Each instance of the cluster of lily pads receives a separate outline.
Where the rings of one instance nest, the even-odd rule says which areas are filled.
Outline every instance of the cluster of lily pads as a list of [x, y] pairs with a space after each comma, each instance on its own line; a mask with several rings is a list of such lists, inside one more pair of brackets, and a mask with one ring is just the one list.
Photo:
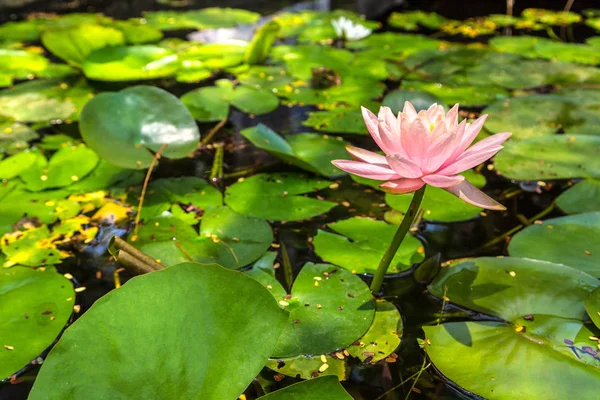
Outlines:
[[[399, 281], [432, 297], [442, 312], [421, 331], [423, 353], [453, 388], [487, 398], [565, 398], [575, 391], [583, 398], [594, 398], [600, 374], [600, 246], [596, 239], [600, 231], [600, 139], [596, 130], [600, 101], [599, 36], [575, 44], [529, 35], [493, 37], [488, 43], [458, 44], [418, 34], [387, 30], [348, 11], [282, 13], [256, 27], [252, 40], [201, 43], [162, 34], [233, 27], [259, 23], [260, 15], [245, 10], [213, 8], [200, 10], [147, 12], [143, 17], [122, 21], [98, 14], [42, 15], [0, 26], [0, 129], [0, 264], [0, 377], [17, 384], [25, 366], [43, 363], [30, 398], [176, 398], [235, 399], [242, 394], [269, 399], [351, 399], [341, 385], [358, 368], [397, 365], [404, 324], [399, 309], [411, 301], [393, 291]], [[359, 105], [375, 110], [381, 103], [399, 112], [406, 100], [423, 110], [433, 103], [464, 106], [463, 119], [490, 114], [478, 141], [493, 133], [510, 130], [513, 135], [493, 161], [467, 172], [469, 181], [507, 205], [506, 222], [433, 186], [425, 194], [419, 219], [391, 262], [382, 298], [374, 298], [365, 282], [373, 274], [411, 200], [410, 195], [384, 194], [373, 180], [345, 176], [330, 161], [347, 158], [347, 143], [368, 143]], [[105, 258], [118, 286], [79, 317], [78, 294], [86, 288], [75, 278], [89, 257], [101, 258], [114, 231], [156, 262], [160, 270], [136, 277], [120, 287], [119, 266]], [[581, 22], [580, 14], [529, 10], [520, 17], [489, 16], [486, 21], [533, 32], [540, 27]], [[437, 15], [416, 12], [391, 15], [388, 25], [410, 31], [422, 26], [451, 34], [454, 22]], [[340, 17], [373, 33], [363, 38], [340, 35]], [[481, 254], [500, 255], [452, 261], [446, 260]], [[46, 359], [39, 356], [62, 335]], [[390, 388], [376, 381], [373, 390], [381, 393]], [[591, 10], [584, 21], [592, 27], [596, 16]], [[279, 390], [282, 382], [304, 381]], [[290, 231], [303, 240], [284, 240]], [[201, 139], [200, 128], [213, 129]]]

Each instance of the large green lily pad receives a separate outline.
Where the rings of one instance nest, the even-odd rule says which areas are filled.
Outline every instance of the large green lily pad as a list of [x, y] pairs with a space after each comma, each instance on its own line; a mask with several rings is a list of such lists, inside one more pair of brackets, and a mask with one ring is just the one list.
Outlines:
[[[455, 263], [443, 269], [429, 286], [430, 292], [439, 297], [446, 297], [449, 301], [475, 311], [482, 312], [511, 322], [529, 314], [543, 314], [565, 318], [583, 319], [585, 315], [583, 301], [591, 291], [600, 285], [599, 281], [586, 273], [564, 265], [532, 259], [513, 257], [482, 257]], [[559, 286], [561, 290], [551, 290]]]
[[153, 79], [165, 77], [172, 75], [179, 69], [180, 63], [177, 55], [169, 50], [153, 45], [139, 45], [135, 46], [119, 46], [103, 48], [90, 53], [83, 63], [83, 69], [84, 73], [88, 78], [103, 81], [123, 81]]
[[[434, 365], [449, 379], [471, 392], [488, 399], [510, 400], [518, 398], [537, 399], [558, 399], [569, 398], [575, 392], [582, 398], [593, 398], [597, 395], [595, 388], [600, 377], [600, 370], [562, 352], [562, 349], [570, 351], [571, 344], [582, 325], [566, 319], [555, 322], [558, 327], [541, 325], [539, 332], [530, 333], [530, 328], [522, 332], [517, 332], [513, 326], [499, 322], [452, 322], [433, 327], [423, 327], [430, 345], [426, 347], [427, 353]], [[556, 328], [567, 331], [568, 336]], [[585, 351], [580, 351], [581, 356], [585, 355]]]
[[[99, 399], [109, 397], [169, 399], [177, 398], [234, 399], [242, 393], [264, 365], [288, 319], [288, 314], [279, 308], [270, 293], [257, 282], [241, 273], [228, 270], [217, 265], [203, 265], [187, 263], [134, 278], [124, 286], [103, 297], [67, 330], [42, 367], [31, 394], [31, 399]], [[80, 355], [82, 351], [95, 361], [91, 364]], [[244, 357], [223, 357], [224, 354], [244, 354]]]
[[[583, 302], [600, 284], [597, 279], [583, 272], [564, 265], [537, 260], [511, 257], [499, 258], [483, 257], [452, 264], [444, 268], [429, 287], [432, 293], [458, 305], [502, 319], [509, 322], [452, 322], [433, 327], [424, 327], [427, 337], [426, 351], [435, 365], [446, 377], [467, 390], [481, 396], [496, 399], [531, 398], [563, 398], [574, 390], [570, 385], [582, 385], [578, 393], [587, 398], [591, 393], [583, 393], [600, 378], [596, 351], [589, 352], [592, 333], [585, 325], [586, 313]], [[477, 373], [473, 374], [473, 364], [478, 366]]]
[[337, 204], [335, 203], [302, 196], [304, 194], [326, 188], [332, 183], [328, 181], [308, 178], [302, 175], [292, 173], [286, 174], [256, 174], [249, 178], [239, 181], [227, 189], [225, 193], [225, 203], [238, 213], [268, 220], [293, 221], [310, 218], [325, 213]]
[[259, 398], [265, 400], [321, 400], [325, 398], [329, 400], [351, 400], [352, 398], [344, 389], [335, 377], [320, 377], [315, 379], [309, 380], [294, 384], [285, 388], [268, 394], [268, 395]]
[[290, 319], [279, 340], [272, 354], [272, 358], [297, 356], [303, 354], [322, 354], [345, 348], [363, 335], [369, 328], [374, 318], [375, 306], [368, 286], [358, 277], [348, 271], [331, 265], [306, 263], [292, 286], [291, 298], [279, 303], [290, 312]]
[[124, 45], [125, 40], [122, 32], [114, 28], [95, 24], [82, 24], [73, 26], [59, 27], [45, 30], [42, 34], [41, 39], [45, 47], [58, 57], [76, 66], [81, 66], [88, 55], [95, 50], [110, 46]]
[[171, 216], [166, 216], [147, 220], [144, 225], [139, 231], [139, 236], [133, 243], [146, 253], [168, 266], [187, 261], [201, 262], [205, 263], [218, 262], [227, 268], [238, 269], [256, 260], [264, 254], [271, 244], [273, 237], [272, 231], [266, 221], [245, 216], [236, 213], [227, 207], [215, 207], [206, 209], [202, 218], [199, 233], [185, 221]]
[[600, 177], [600, 159], [597, 154], [600, 147], [600, 137], [585, 135], [555, 135], [528, 139], [518, 142], [510, 142], [506, 144], [504, 149], [494, 159], [496, 168], [502, 175], [510, 179], [521, 180], [549, 180], [588, 177]]
[[61, 275], [52, 267], [35, 270], [28, 267], [17, 266], [12, 268], [0, 270], [0, 300], [3, 305], [0, 309], [0, 333], [2, 338], [0, 345], [0, 377], [4, 379], [15, 373], [32, 361], [53, 343], [68, 321], [72, 313], [74, 302], [74, 292], [71, 283]]
[[512, 239], [508, 248], [509, 253], [514, 256], [531, 258], [564, 264], [586, 272], [596, 277], [600, 277], [600, 243], [596, 239], [600, 233], [600, 212], [589, 212], [546, 220], [541, 224], [533, 224], [516, 234]]
[[150, 151], [157, 152], [164, 144], [168, 144], [161, 154], [170, 158], [183, 158], [195, 150], [200, 137], [198, 128], [193, 118], [185, 107], [176, 97], [162, 89], [149, 86], [134, 86], [115, 93], [102, 93], [89, 102], [83, 111], [80, 126], [81, 134], [86, 143], [103, 158], [116, 165], [126, 168], [147, 168], [154, 158]]
[[275, 110], [279, 104], [278, 98], [272, 93], [258, 89], [242, 86], [235, 87], [232, 81], [226, 79], [222, 79], [215, 82], [216, 86], [199, 88], [185, 94], [181, 99], [182, 101], [190, 111], [194, 118], [200, 121], [218, 121], [228, 118], [230, 104], [231, 105], [249, 114], [257, 115], [264, 114]]
[[589, 212], [600, 211], [600, 203], [598, 200], [600, 197], [600, 181], [595, 179], [587, 179], [577, 183], [557, 197], [556, 202], [557, 206], [563, 211], [568, 214], [573, 214]]
[[266, 151], [283, 160], [306, 170], [320, 174], [326, 177], [333, 177], [344, 174], [330, 162], [333, 160], [338, 159], [347, 159], [348, 155], [345, 149], [347, 143], [339, 138], [332, 137], [311, 133], [301, 133], [288, 136], [284, 139], [275, 132], [263, 124], [259, 124], [258, 126], [242, 130], [240, 133], [252, 143], [259, 148]]
[[[328, 224], [328, 227], [339, 234], [320, 230], [313, 241], [316, 253], [322, 258], [327, 261], [340, 266], [354, 273], [366, 273], [373, 274], [376, 270], [383, 255], [390, 243], [398, 227], [383, 222], [367, 218], [357, 217]], [[408, 269], [415, 263], [422, 261], [424, 257], [422, 244], [419, 240], [411, 235], [407, 235], [391, 263], [387, 273], [397, 273]]]

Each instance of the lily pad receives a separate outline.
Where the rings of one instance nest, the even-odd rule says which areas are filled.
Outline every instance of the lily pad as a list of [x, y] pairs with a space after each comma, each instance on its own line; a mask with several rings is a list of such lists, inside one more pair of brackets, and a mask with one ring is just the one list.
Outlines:
[[[142, 210], [142, 219], [146, 219], [160, 216], [163, 212], [171, 210], [175, 207], [186, 206], [190, 205], [202, 210], [212, 206], [218, 206], [222, 205], [222, 196], [220, 192], [202, 179], [194, 177], [184, 177], [180, 178], [163, 178], [152, 181], [148, 187], [145, 198]], [[136, 195], [130, 202], [136, 205], [139, 200], [138, 196], [140, 192], [136, 191]], [[196, 220], [195, 213], [192, 213], [192, 220]]]
[[47, 161], [43, 157], [37, 157], [35, 163], [25, 170], [20, 173], [20, 177], [25, 183], [26, 189], [33, 191], [39, 191], [51, 188], [60, 188], [68, 186], [76, 182], [85, 177], [94, 170], [98, 163], [99, 159], [95, 152], [83, 145], [76, 146], [67, 146], [60, 149]]
[[187, 261], [202, 262], [218, 262], [227, 268], [238, 269], [256, 260], [264, 254], [271, 244], [273, 237], [271, 229], [265, 221], [241, 215], [236, 213], [227, 207], [214, 207], [206, 210], [202, 218], [199, 233], [186, 222], [171, 216], [160, 217], [146, 221], [134, 243], [141, 250], [168, 266]]
[[305, 381], [291, 385], [285, 388], [268, 394], [259, 398], [266, 400], [321, 400], [325, 398], [329, 400], [351, 400], [352, 398], [344, 389], [335, 377], [321, 377], [314, 379]]
[[448, 19], [434, 12], [412, 11], [400, 13], [398, 12], [393, 12], [388, 19], [388, 24], [393, 27], [411, 31], [419, 29], [419, 25], [420, 25], [432, 30], [436, 30], [449, 21]]
[[414, 106], [417, 111], [428, 109], [433, 103], [442, 104], [446, 104], [443, 100], [436, 96], [427, 92], [419, 90], [409, 90], [397, 89], [387, 94], [381, 105], [390, 107], [394, 113], [400, 112], [404, 107], [405, 102], [408, 101]]
[[126, 21], [114, 21], [112, 25], [113, 26], [122, 32], [126, 43], [131, 44], [144, 44], [159, 41], [163, 36], [162, 32], [158, 29], [146, 23], [146, 21], [142, 19], [130, 19]]
[[139, 45], [135, 46], [119, 46], [103, 48], [90, 53], [83, 63], [83, 72], [88, 78], [103, 81], [123, 81], [153, 79], [165, 77], [172, 75], [179, 69], [180, 63], [177, 55], [169, 50], [157, 46], [149, 45]]
[[[358, 53], [356, 54], [344, 49], [337, 49], [315, 45], [307, 45], [291, 46], [285, 45], [272, 48], [271, 57], [275, 60], [281, 61], [285, 63], [289, 74], [306, 82], [310, 81], [314, 68], [325, 67], [331, 69], [339, 74], [343, 83], [347, 78], [360, 78], [363, 80], [378, 80], [387, 78], [387, 72], [385, 64], [382, 60], [376, 60], [362, 56]], [[357, 74], [356, 70], [360, 70], [360, 74]]]
[[148, 12], [144, 13], [144, 17], [148, 24], [162, 30], [191, 29], [213, 29], [229, 27], [245, 24], [255, 24], [261, 16], [257, 13], [246, 10], [231, 8], [212, 7], [198, 10], [180, 11], [164, 11]]
[[0, 354], [0, 377], [6, 378], [20, 370], [39, 355], [52, 344], [67, 323], [72, 313], [75, 295], [72, 285], [52, 267], [35, 270], [28, 267], [19, 266], [9, 269], [0, 269], [0, 300], [5, 306], [0, 309], [0, 335], [2, 339]]
[[58, 57], [76, 66], [81, 66], [88, 55], [95, 50], [110, 46], [124, 45], [125, 40], [122, 32], [114, 28], [95, 24], [82, 24], [71, 26], [54, 28], [45, 30], [42, 34], [41, 39], [44, 46], [51, 52]]
[[[426, 351], [435, 365], [446, 377], [467, 390], [481, 396], [500, 399], [525, 398], [562, 398], [572, 391], [571, 384], [583, 385], [586, 389], [600, 378], [596, 352], [587, 352], [592, 332], [583, 324], [587, 314], [582, 303], [599, 284], [598, 280], [585, 273], [563, 265], [543, 261], [510, 257], [500, 258], [483, 257], [453, 264], [441, 271], [429, 288], [431, 292], [463, 307], [504, 319], [509, 322], [452, 322], [433, 327], [424, 327], [427, 337]], [[477, 374], [473, 374], [473, 365], [479, 365]], [[533, 378], [515, 380], [515, 376]], [[531, 374], [535, 370], [536, 380]]]
[[10, 86], [14, 79], [24, 79], [39, 75], [45, 70], [47, 69], [50, 63], [46, 58], [41, 55], [35, 53], [22, 50], [4, 49], [0, 48], [0, 76], [6, 76], [7, 84], [2, 86]]
[[198, 128], [193, 118], [185, 107], [176, 97], [162, 89], [149, 86], [134, 86], [115, 93], [102, 93], [89, 102], [83, 111], [80, 126], [81, 134], [86, 143], [104, 159], [116, 165], [126, 168], [148, 168], [153, 158], [151, 151], [157, 152], [164, 144], [168, 144], [162, 153], [167, 158], [183, 158], [195, 150], [200, 137]]
[[358, 108], [351, 107], [349, 108], [342, 108], [335, 110], [310, 112], [307, 120], [303, 122], [303, 125], [311, 127], [319, 131], [344, 134], [357, 134], [366, 135], [368, 132], [362, 116]]
[[[338, 234], [320, 230], [313, 241], [316, 253], [323, 259], [358, 274], [365, 273], [373, 274], [376, 270], [397, 229], [396, 225], [391, 225], [384, 222], [361, 217], [357, 217], [328, 224], [327, 226]], [[421, 242], [411, 235], [407, 235], [391, 263], [387, 273], [393, 274], [409, 269], [412, 265], [423, 260], [424, 256]]]
[[0, 116], [0, 152], [7, 153], [14, 153], [22, 150], [28, 147], [28, 143], [38, 138], [39, 136], [35, 131], [28, 126], [24, 124], [13, 122], [12, 119], [4, 119]]
[[323, 89], [316, 89], [303, 82], [285, 87], [277, 91], [277, 94], [285, 99], [285, 104], [289, 105], [314, 105], [321, 109], [331, 110], [338, 109], [343, 106], [347, 107], [352, 106], [358, 107], [360, 105], [370, 103], [374, 99], [379, 97], [383, 94], [385, 87], [379, 82], [370, 80], [360, 79], [348, 78], [339, 85]]
[[[287, 321], [288, 315], [277, 306], [270, 293], [257, 282], [241, 273], [227, 270], [217, 265], [201, 265], [188, 263], [134, 278], [124, 286], [103, 297], [67, 330], [42, 366], [31, 394], [31, 399], [75, 399], [83, 397], [93, 399], [115, 396], [163, 399], [198, 397], [204, 399], [234, 399], [242, 393], [264, 365]], [[245, 354], [244, 358], [234, 357], [224, 358], [217, 363], [210, 362], [219, 354]], [[80, 356], [82, 350], [96, 361], [92, 366]], [[223, 313], [223, 305], [227, 305], [227, 312]], [[97, 341], [89, 342], [92, 335]], [[189, 373], [181, 374], [182, 369]], [[233, 301], [245, 299], [252, 301]]]
[[[453, 222], [472, 219], [480, 214], [483, 209], [469, 204], [440, 188], [429, 186], [426, 191], [421, 206], [423, 210], [423, 218], [430, 221]], [[397, 195], [386, 194], [386, 203], [395, 210], [404, 214], [408, 208], [413, 196], [413, 193]], [[462, 175], [478, 188], [485, 186], [485, 178], [471, 171], [466, 171]]]
[[234, 83], [229, 80], [223, 79], [217, 81], [214, 87], [205, 87], [194, 90], [183, 95], [181, 99], [195, 119], [201, 121], [219, 121], [227, 118], [230, 104], [244, 112], [255, 115], [263, 114], [276, 110], [279, 104], [278, 98], [270, 92], [243, 86], [234, 87]]
[[241, 214], [269, 220], [286, 221], [295, 221], [310, 218], [325, 213], [337, 204], [332, 202], [319, 200], [300, 195], [329, 187], [330, 181], [311, 179], [299, 174], [266, 174], [262, 173], [238, 182], [228, 188], [225, 193], [225, 203], [235, 211]]
[[385, 359], [398, 348], [401, 342], [402, 330], [402, 321], [401, 316], [397, 308], [391, 303], [384, 300], [377, 300], [375, 303], [376, 310], [374, 320], [369, 329], [358, 342], [349, 347], [348, 351], [350, 355], [359, 359], [364, 362], [367, 361], [374, 363]]
[[[565, 318], [583, 319], [586, 313], [583, 307], [583, 301], [591, 291], [600, 285], [599, 281], [586, 273], [567, 266], [546, 261], [513, 257], [496, 258], [492, 257], [482, 257], [463, 261], [441, 269], [440, 273], [429, 286], [431, 293], [439, 297], [446, 297], [451, 302], [475, 311], [482, 312], [511, 322], [527, 315], [546, 315]], [[548, 290], [558, 286], [561, 290]]]
[[269, 359], [265, 366], [278, 373], [295, 378], [309, 379], [313, 379], [317, 376], [336, 376], [338, 381], [343, 381], [347, 379], [349, 372], [349, 367], [345, 359], [341, 360], [330, 355], [300, 355], [293, 357], [280, 357], [276, 359]]
[[250, 270], [245, 271], [245, 273], [257, 280], [266, 288], [270, 291], [274, 298], [278, 301], [283, 300], [287, 293], [283, 287], [278, 281], [275, 276], [274, 262], [277, 255], [275, 252], [268, 252], [255, 262]]
[[584, 135], [555, 135], [533, 138], [517, 142], [510, 142], [506, 144], [504, 149], [494, 159], [496, 169], [504, 176], [510, 179], [527, 181], [542, 180], [566, 179], [586, 177], [600, 177], [600, 158], [597, 157], [600, 146], [600, 137]]
[[568, 113], [569, 105], [563, 97], [552, 95], [533, 95], [529, 96], [519, 97], [499, 101], [486, 108], [484, 112], [490, 115], [486, 124], [486, 129], [492, 132], [513, 132], [512, 140], [519, 140], [542, 136], [550, 135], [557, 132], [568, 120]]
[[600, 277], [600, 244], [596, 239], [600, 233], [600, 212], [589, 212], [546, 220], [541, 224], [532, 224], [514, 236], [509, 244], [508, 251], [513, 256], [531, 258], [564, 264], [588, 273], [596, 277]]
[[597, 287], [585, 300], [585, 308], [589, 315], [591, 319], [598, 328], [600, 328], [600, 291]]
[[312, 133], [301, 133], [288, 136], [284, 139], [275, 132], [263, 124], [259, 124], [258, 126], [242, 130], [240, 133], [252, 143], [259, 148], [266, 151], [283, 160], [306, 170], [320, 174], [326, 177], [333, 177], [342, 175], [343, 173], [331, 163], [331, 160], [349, 158], [345, 149], [347, 143], [339, 138], [330, 137]]
[[296, 356], [302, 354], [323, 354], [345, 348], [363, 335], [368, 329], [374, 317], [375, 305], [368, 287], [360, 278], [347, 271], [331, 265], [307, 263], [301, 270], [292, 287], [291, 298], [280, 304], [290, 312], [290, 319], [279, 340], [271, 358]]
[[[470, 107], [484, 106], [509, 97], [509, 92], [500, 88], [491, 86], [487, 87], [465, 86], [453, 86], [448, 84], [410, 81], [402, 81], [402, 88], [415, 91], [419, 93], [426, 92], [445, 104], [448, 105], [460, 104], [461, 106]], [[403, 107], [398, 108], [399, 103], [396, 100], [395, 104], [397, 111], [401, 111]]]
[[84, 80], [77, 80], [71, 79], [67, 80], [53, 79], [51, 80], [38, 80], [19, 84], [11, 88], [0, 91], [0, 103], [1, 115], [11, 118], [18, 122], [48, 122], [52, 120], [76, 120], [82, 107], [93, 95], [93, 91]]
[[586, 179], [576, 184], [561, 194], [556, 200], [556, 204], [563, 211], [568, 214], [575, 214], [589, 212], [600, 211], [600, 204], [598, 200], [600, 197], [600, 181], [593, 179]]
[[[514, 326], [498, 322], [453, 322], [431, 327], [424, 327], [429, 344], [426, 348], [428, 355], [435, 366], [449, 379], [470, 392], [483, 397], [504, 400], [519, 398], [569, 398], [575, 389], [581, 398], [593, 398], [596, 394], [594, 387], [600, 378], [600, 370], [560, 351], [564, 348], [568, 352], [572, 346], [564, 343], [572, 343], [581, 326], [567, 319], [561, 319], [552, 326], [547, 327], [541, 326], [538, 332], [532, 333], [516, 331]], [[474, 364], [478, 366], [476, 374], [473, 369]], [[568, 334], [556, 330], [560, 328]]]

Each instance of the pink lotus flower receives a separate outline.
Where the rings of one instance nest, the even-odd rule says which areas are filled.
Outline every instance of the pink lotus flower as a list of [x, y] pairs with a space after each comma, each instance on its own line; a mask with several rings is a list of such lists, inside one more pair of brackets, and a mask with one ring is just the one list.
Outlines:
[[381, 107], [378, 116], [362, 106], [363, 117], [369, 132], [377, 144], [386, 155], [382, 155], [363, 149], [348, 145], [347, 150], [356, 161], [346, 160], [334, 160], [332, 164], [349, 173], [366, 178], [387, 181], [379, 186], [388, 193], [398, 194], [414, 192], [426, 184], [444, 189], [468, 203], [483, 208], [494, 210], [505, 210], [503, 206], [469, 183], [460, 173], [476, 166], [492, 157], [502, 148], [501, 144], [512, 134], [508, 132], [498, 133], [482, 140], [470, 147], [485, 122], [487, 115], [483, 115], [471, 124], [467, 124], [465, 120], [458, 124], [458, 105], [455, 105], [446, 115], [442, 106], [435, 104], [428, 109], [417, 113], [411, 103], [405, 102], [404, 110], [396, 117], [389, 107]]

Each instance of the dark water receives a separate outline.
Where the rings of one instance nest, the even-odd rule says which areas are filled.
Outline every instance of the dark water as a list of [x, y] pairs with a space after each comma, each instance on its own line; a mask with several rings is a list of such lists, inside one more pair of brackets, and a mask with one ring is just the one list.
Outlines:
[[[443, 307], [440, 301], [427, 294], [424, 285], [415, 282], [412, 274], [406, 273], [386, 280], [386, 294], [400, 309], [404, 319], [404, 336], [397, 363], [354, 367], [350, 379], [343, 384], [355, 399], [374, 399], [418, 371], [423, 365], [423, 353], [415, 340], [422, 335], [421, 325], [437, 322]], [[423, 227], [422, 238], [426, 244], [427, 256], [439, 255], [441, 261], [475, 254], [473, 250], [518, 224], [515, 214], [520, 213], [529, 218], [547, 206], [555, 194], [534, 195], [525, 191], [507, 204], [509, 211], [506, 217], [494, 216], [449, 224], [428, 224]], [[272, 224], [278, 242], [287, 248], [295, 273], [308, 261], [320, 261], [309, 245], [309, 241], [323, 224], [353, 215], [367, 215], [381, 218], [384, 209], [373, 207], [373, 203], [383, 203], [383, 196], [375, 193], [365, 194], [363, 188], [352, 184], [349, 178], [343, 178], [340, 190], [326, 194], [332, 201], [351, 200], [354, 210], [339, 205], [326, 216], [313, 219], [310, 223]], [[232, 112], [228, 127], [215, 139], [226, 142], [225, 175], [249, 169], [260, 169], [266, 172], [282, 172], [281, 165], [274, 165], [275, 160], [255, 148], [244, 146], [245, 142], [237, 132], [244, 128], [262, 122], [279, 132], [290, 135], [308, 130], [301, 125], [310, 107], [283, 107], [268, 115], [252, 119], [242, 113]], [[110, 226], [99, 233], [99, 240], [76, 259], [72, 259], [59, 266], [60, 272], [69, 272], [88, 289], [77, 297], [84, 312], [95, 300], [114, 288], [112, 274], [116, 266], [105, 255], [106, 242], [112, 235], [123, 235], [127, 232]], [[119, 19], [141, 16], [142, 12], [173, 8], [153, 1], [34, 1], [19, 7], [5, 7], [22, 0], [0, 0], [0, 22], [21, 19], [34, 12], [70, 13], [75, 12], [100, 12]], [[462, 19], [474, 16], [505, 12], [505, 2], [423, 0], [410, 3], [406, 7], [434, 11], [451, 18]], [[455, 388], [431, 367], [422, 376], [410, 398], [435, 399], [478, 398]], [[162, 162], [153, 178], [192, 175], [207, 178], [211, 165], [212, 152], [206, 150], [194, 159]], [[213, 6], [243, 8], [269, 14], [297, 2], [278, 0], [230, 0], [226, 1], [190, 0], [186, 5], [176, 9], [192, 9]], [[384, 21], [391, 10], [401, 10], [403, 6], [392, 0], [356, 1], [331, 1], [331, 7], [370, 12], [370, 18]], [[0, 384], [0, 400], [18, 400], [26, 398], [38, 368], [33, 365], [19, 377], [23, 382], [17, 385]], [[516, 1], [515, 14], [528, 7], [563, 9], [563, 1]], [[197, 87], [168, 81], [149, 82], [165, 88], [178, 96]], [[494, 194], [512, 185], [494, 174], [489, 174], [487, 188]], [[477, 251], [476, 255], [499, 255], [504, 253], [504, 243]], [[407, 397], [411, 381], [388, 396], [385, 400], [402, 399]], [[464, 311], [447, 305], [442, 312], [446, 318], [459, 318], [466, 315]], [[576, 1], [573, 11], [593, 7], [596, 1]], [[586, 27], [576, 27], [576, 36], [579, 40], [591, 34]], [[52, 128], [76, 135], [76, 125]], [[369, 139], [352, 136], [352, 142], [359, 145], [369, 143]], [[103, 90], [119, 90], [119, 86], [95, 83]], [[217, 184], [223, 188], [237, 179], [232, 177]], [[213, 125], [201, 126], [202, 132], [207, 132]], [[184, 36], [184, 31], [170, 34]]]

